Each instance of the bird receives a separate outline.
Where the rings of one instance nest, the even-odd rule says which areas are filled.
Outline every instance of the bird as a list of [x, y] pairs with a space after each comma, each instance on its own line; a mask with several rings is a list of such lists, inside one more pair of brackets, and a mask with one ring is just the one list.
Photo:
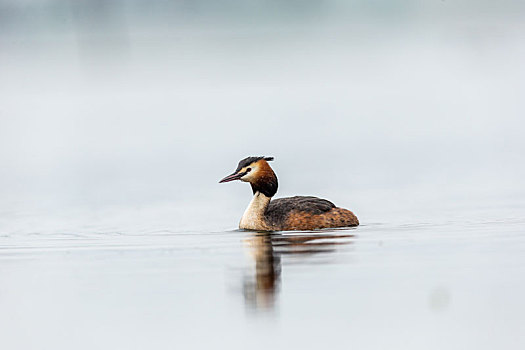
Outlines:
[[223, 178], [219, 183], [224, 183], [237, 180], [250, 183], [253, 193], [253, 197], [240, 220], [239, 228], [243, 230], [268, 231], [299, 231], [358, 226], [360, 221], [352, 211], [337, 207], [331, 201], [311, 196], [297, 196], [284, 198], [272, 199], [278, 190], [278, 182], [277, 177], [268, 162], [273, 161], [274, 157], [256, 156], [242, 159], [233, 173]]

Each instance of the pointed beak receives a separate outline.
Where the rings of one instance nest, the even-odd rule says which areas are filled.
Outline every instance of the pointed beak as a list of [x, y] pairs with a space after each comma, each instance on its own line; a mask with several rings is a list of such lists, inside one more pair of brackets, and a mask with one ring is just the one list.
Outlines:
[[223, 183], [232, 181], [240, 179], [240, 178], [245, 175], [242, 173], [234, 173], [232, 174], [227, 176], [221, 180], [220, 179], [219, 183]]

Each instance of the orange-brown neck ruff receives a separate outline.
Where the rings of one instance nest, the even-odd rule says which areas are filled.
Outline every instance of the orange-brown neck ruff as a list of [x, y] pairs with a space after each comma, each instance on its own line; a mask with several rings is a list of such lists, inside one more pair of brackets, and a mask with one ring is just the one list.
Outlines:
[[268, 197], [272, 197], [276, 194], [278, 187], [278, 181], [276, 176], [272, 169], [269, 165], [266, 160], [262, 159], [257, 162], [258, 169], [255, 177], [250, 183], [251, 184], [253, 193], [259, 192], [263, 194]]

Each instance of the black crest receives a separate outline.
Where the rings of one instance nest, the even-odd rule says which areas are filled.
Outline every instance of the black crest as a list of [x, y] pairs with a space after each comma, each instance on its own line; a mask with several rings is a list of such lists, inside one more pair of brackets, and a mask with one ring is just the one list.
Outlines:
[[236, 170], [236, 172], [245, 167], [248, 166], [254, 162], [258, 161], [262, 159], [266, 160], [267, 161], [273, 161], [274, 159], [274, 157], [268, 157], [261, 156], [257, 157], [248, 157], [240, 161]]

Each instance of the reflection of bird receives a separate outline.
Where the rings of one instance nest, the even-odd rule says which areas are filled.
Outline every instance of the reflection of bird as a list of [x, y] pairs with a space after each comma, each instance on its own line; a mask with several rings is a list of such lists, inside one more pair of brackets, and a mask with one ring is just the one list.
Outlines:
[[281, 270], [280, 257], [274, 254], [271, 238], [268, 234], [258, 233], [246, 240], [255, 262], [255, 281], [251, 283], [248, 279], [244, 283], [244, 292], [245, 300], [257, 308], [266, 308], [273, 307], [274, 301], [275, 293], [278, 288], [280, 274]]
[[350, 240], [354, 235], [342, 234], [321, 234], [295, 235], [273, 234], [265, 232], [257, 232], [250, 235], [245, 241], [246, 246], [255, 263], [255, 271], [254, 278], [247, 278], [244, 282], [243, 288], [245, 300], [247, 304], [258, 309], [266, 309], [273, 308], [279, 287], [281, 278], [281, 255], [294, 255], [303, 257], [308, 255], [334, 252], [337, 245], [345, 245], [353, 243]]
[[337, 207], [330, 201], [314, 197], [297, 196], [270, 201], [277, 191], [278, 184], [277, 178], [267, 161], [272, 161], [273, 157], [249, 157], [240, 161], [234, 173], [222, 179], [220, 183], [236, 180], [240, 180], [251, 184], [254, 196], [240, 221], [239, 228], [243, 229], [269, 231], [304, 230], [327, 228], [357, 226], [359, 222], [356, 216], [349, 210]]

